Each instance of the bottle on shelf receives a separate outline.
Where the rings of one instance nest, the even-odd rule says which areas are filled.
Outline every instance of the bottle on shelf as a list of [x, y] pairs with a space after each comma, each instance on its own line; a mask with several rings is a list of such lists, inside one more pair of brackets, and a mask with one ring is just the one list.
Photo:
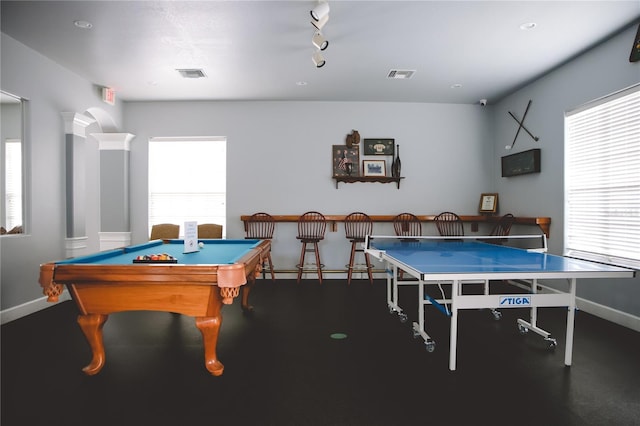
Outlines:
[[392, 163], [391, 172], [392, 173], [392, 177], [400, 177], [401, 175], [401, 160], [399, 154], [399, 145], [396, 145], [396, 156]]

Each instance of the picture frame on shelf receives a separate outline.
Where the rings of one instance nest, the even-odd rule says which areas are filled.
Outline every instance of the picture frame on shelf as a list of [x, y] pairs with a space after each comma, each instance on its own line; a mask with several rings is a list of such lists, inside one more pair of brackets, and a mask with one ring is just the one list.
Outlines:
[[360, 162], [360, 154], [359, 146], [355, 145], [349, 147], [346, 145], [332, 145], [332, 154], [333, 176], [359, 176], [360, 174], [359, 166]]
[[479, 209], [479, 213], [496, 213], [498, 206], [498, 193], [483, 193], [480, 198]]
[[363, 155], [379, 155], [392, 156], [394, 155], [395, 141], [394, 139], [364, 139], [363, 144]]
[[363, 176], [376, 177], [386, 177], [386, 160], [363, 160]]

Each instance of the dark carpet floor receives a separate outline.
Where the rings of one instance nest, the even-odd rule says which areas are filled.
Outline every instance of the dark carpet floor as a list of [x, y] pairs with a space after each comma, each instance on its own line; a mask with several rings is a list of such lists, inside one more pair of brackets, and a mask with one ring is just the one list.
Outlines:
[[[437, 343], [436, 352], [428, 353], [422, 340], [412, 338], [411, 321], [415, 320], [415, 287], [401, 287], [401, 299], [411, 320], [403, 324], [386, 307], [385, 281], [376, 281], [374, 287], [358, 279], [349, 286], [342, 280], [308, 281], [280, 280], [275, 283], [259, 280], [252, 293], [253, 315], [243, 315], [238, 302], [223, 308], [223, 321], [217, 352], [226, 369], [221, 377], [211, 376], [204, 367], [202, 341], [193, 318], [162, 312], [131, 312], [112, 314], [104, 327], [106, 365], [97, 376], [85, 376], [80, 369], [90, 361], [91, 352], [76, 321], [77, 309], [71, 300], [1, 326], [1, 426], [170, 425], [474, 425], [640, 425], [640, 334], [582, 312], [577, 313], [572, 367], [564, 367], [566, 309], [555, 308], [540, 309], [539, 325], [552, 332], [559, 344], [553, 352], [536, 334], [519, 335], [515, 319], [528, 313], [520, 309], [503, 310], [503, 318], [497, 322], [488, 311], [460, 312], [457, 371], [448, 371], [448, 319], [434, 309], [427, 311], [428, 330]], [[347, 338], [334, 339], [336, 333], [343, 333]]]

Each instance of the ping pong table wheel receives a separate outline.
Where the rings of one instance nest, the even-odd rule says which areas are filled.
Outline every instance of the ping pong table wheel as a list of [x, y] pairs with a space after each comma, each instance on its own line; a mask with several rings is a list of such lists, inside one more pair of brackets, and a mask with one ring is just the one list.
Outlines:
[[435, 341], [427, 341], [426, 340], [425, 345], [427, 352], [431, 353], [435, 351], [435, 347], [436, 345]]
[[500, 311], [493, 309], [491, 311], [492, 315], [493, 313], [494, 318], [496, 321], [501, 319], [502, 317], [502, 313]]
[[557, 344], [557, 342], [555, 338], [548, 337], [544, 338], [544, 339], [548, 346], [549, 351], [550, 350], [554, 350], [556, 348]]
[[524, 335], [528, 333], [529, 329], [521, 324], [518, 323], [518, 330], [521, 335]]
[[399, 319], [401, 323], [406, 323], [408, 319], [408, 318], [407, 314], [403, 313], [404, 312], [399, 312], [398, 315]]

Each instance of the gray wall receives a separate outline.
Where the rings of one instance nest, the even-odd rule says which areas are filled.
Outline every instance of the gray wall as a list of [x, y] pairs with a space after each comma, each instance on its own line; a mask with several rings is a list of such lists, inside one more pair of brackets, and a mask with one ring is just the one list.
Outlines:
[[[564, 113], [578, 106], [640, 82], [640, 63], [630, 63], [628, 59], [637, 28], [636, 24], [625, 31], [504, 99], [495, 107], [493, 119], [495, 128], [493, 177], [502, 207], [517, 214], [532, 212], [552, 218], [549, 244], [551, 252], [562, 254], [564, 234]], [[591, 301], [595, 305], [582, 307], [598, 314], [600, 304], [640, 317], [640, 278], [624, 280], [582, 280], [577, 289], [578, 296]], [[500, 178], [500, 157], [512, 153], [503, 148], [513, 141], [518, 124], [508, 114], [508, 110], [521, 119], [529, 99], [532, 103], [524, 125], [541, 140], [536, 142], [521, 130], [513, 152], [517, 152], [533, 148], [541, 148], [541, 173], [508, 178]]]
[[[262, 211], [274, 214], [301, 214], [310, 209], [327, 214], [347, 214], [353, 211], [363, 211], [369, 214], [395, 214], [407, 211], [429, 215], [446, 209], [472, 215], [477, 211], [480, 193], [493, 191], [491, 167], [493, 162], [490, 111], [474, 105], [377, 103], [290, 102], [167, 102], [131, 103], [124, 104], [125, 128], [136, 136], [131, 150], [132, 242], [147, 240], [147, 139], [156, 136], [227, 136], [227, 238], [244, 238], [244, 231], [240, 216]], [[341, 184], [337, 190], [332, 175], [332, 144], [345, 144], [346, 135], [356, 128], [363, 138], [394, 138], [400, 146], [403, 179], [399, 191], [394, 184], [368, 183]], [[299, 260], [301, 246], [296, 237], [296, 224], [279, 224], [276, 229], [272, 256], [277, 269], [294, 269]], [[341, 226], [337, 232], [327, 232], [325, 241], [321, 243], [322, 260], [328, 270], [345, 269], [350, 249]], [[394, 232], [377, 224], [375, 232]]]
[[[494, 105], [483, 108], [474, 105], [305, 102], [130, 102], [110, 107], [101, 102], [97, 87], [2, 34], [2, 88], [31, 100], [32, 153], [31, 172], [32, 234], [16, 239], [0, 239], [2, 307], [3, 311], [38, 299], [41, 295], [37, 280], [39, 263], [64, 258], [64, 133], [61, 111], [81, 112], [95, 105], [108, 110], [117, 122], [123, 122], [122, 131], [135, 134], [131, 154], [131, 218], [132, 243], [147, 240], [146, 152], [148, 138], [159, 136], [224, 136], [228, 137], [227, 237], [242, 238], [244, 234], [239, 216], [261, 210], [276, 214], [298, 214], [311, 209], [331, 214], [345, 214], [358, 209], [373, 214], [391, 214], [407, 211], [430, 214], [449, 209], [464, 214], [476, 213], [481, 192], [500, 192], [500, 211], [519, 215], [552, 217], [550, 246], [553, 253], [562, 253], [563, 235], [563, 113], [567, 109], [637, 82], [640, 72], [637, 64], [629, 64], [627, 60], [635, 29], [630, 29]], [[364, 137], [394, 138], [401, 147], [404, 177], [400, 190], [391, 184], [367, 183], [341, 184], [337, 190], [331, 176], [331, 144], [341, 144], [354, 128]], [[542, 173], [506, 179], [500, 177], [500, 157], [506, 154], [504, 147], [512, 141], [517, 125], [506, 111], [521, 117], [529, 98], [533, 103], [525, 125], [541, 139], [537, 144], [521, 133], [513, 153], [538, 146], [543, 149]], [[631, 315], [639, 316], [638, 279], [622, 283], [586, 283], [579, 294]], [[281, 224], [276, 231], [273, 256], [277, 268], [293, 268], [300, 250], [293, 224]], [[328, 268], [342, 269], [347, 260], [348, 245], [342, 229], [328, 235], [321, 248]], [[100, 217], [96, 205], [87, 206], [87, 230], [90, 246], [96, 243]], [[98, 170], [98, 154], [89, 148], [87, 170]], [[97, 186], [97, 176], [90, 175], [88, 191]], [[383, 224], [375, 232], [391, 232]]]
[[[2, 33], [1, 37], [0, 86], [3, 90], [29, 100], [29, 110], [30, 147], [31, 157], [26, 174], [29, 182], [28, 201], [30, 205], [29, 234], [0, 238], [0, 303], [4, 318], [5, 310], [42, 298], [42, 292], [38, 282], [40, 263], [65, 258], [65, 132], [62, 112], [75, 112], [82, 113], [91, 107], [97, 106], [106, 110], [117, 122], [121, 122], [121, 104], [112, 107], [102, 102], [99, 87], [64, 68]], [[97, 193], [96, 180], [91, 176], [98, 168], [94, 151], [98, 145], [94, 143], [94, 150], [87, 149], [87, 194]], [[93, 230], [92, 241], [97, 241], [99, 215], [91, 214], [97, 212], [93, 201], [87, 208], [87, 231]], [[88, 203], [95, 198], [87, 197]]]

